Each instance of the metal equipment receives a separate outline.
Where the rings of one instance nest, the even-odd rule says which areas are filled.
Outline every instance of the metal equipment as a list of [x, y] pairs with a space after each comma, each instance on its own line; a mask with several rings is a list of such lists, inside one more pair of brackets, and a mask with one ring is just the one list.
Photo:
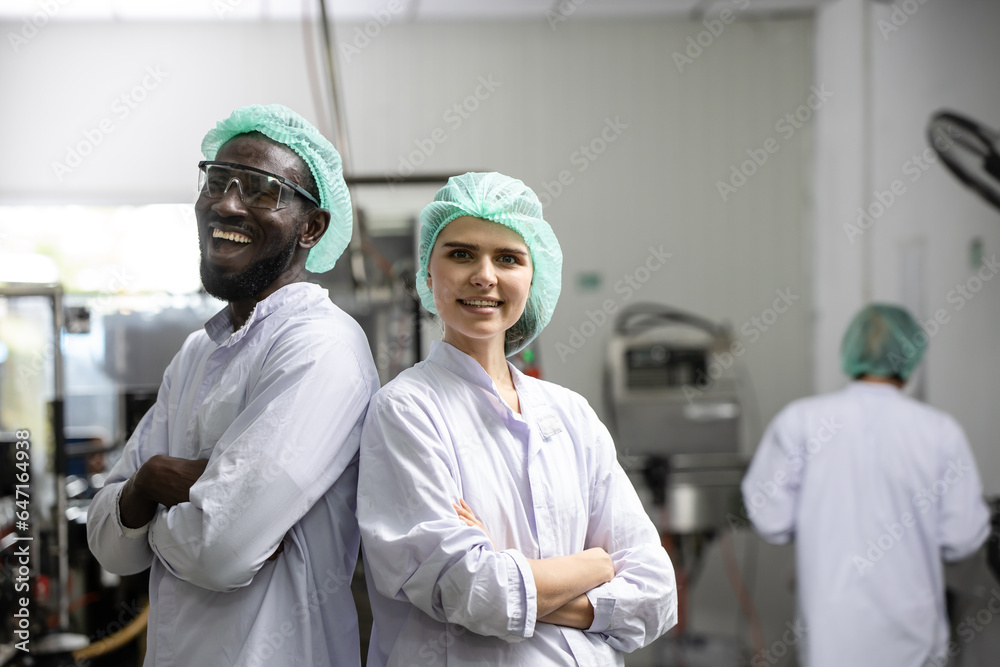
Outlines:
[[734, 369], [713, 361], [712, 356], [726, 352], [731, 344], [727, 331], [705, 320], [660, 306], [639, 304], [622, 311], [608, 349], [608, 373], [610, 397], [619, 439], [627, 445], [632, 455], [645, 454], [661, 455], [719, 453], [734, 453], [738, 451], [740, 406]]
[[670, 533], [693, 533], [726, 525], [727, 513], [738, 513], [741, 504], [739, 486], [746, 465], [739, 453], [743, 409], [735, 369], [736, 363], [728, 330], [704, 319], [663, 306], [637, 303], [621, 312], [608, 347], [606, 378], [607, 397], [618, 448], [624, 458], [644, 461], [645, 476], [656, 505], [664, 507]]
[[[729, 665], [748, 664], [742, 639], [688, 633], [689, 593], [705, 564], [705, 552], [717, 536], [733, 590], [749, 623], [751, 642], [755, 648], [762, 645], [762, 634], [750, 591], [739, 571], [730, 528], [733, 518], [743, 516], [740, 484], [747, 465], [739, 453], [743, 430], [744, 403], [737, 374], [738, 359], [743, 350], [725, 327], [664, 305], [636, 304], [621, 311], [608, 347], [605, 377], [606, 402], [620, 458], [635, 485], [651, 504], [663, 545], [672, 558], [678, 583], [678, 622], [676, 630], [652, 652], [663, 665]], [[756, 554], [751, 540], [746, 555], [748, 562]], [[754, 571], [747, 562], [743, 570]]]

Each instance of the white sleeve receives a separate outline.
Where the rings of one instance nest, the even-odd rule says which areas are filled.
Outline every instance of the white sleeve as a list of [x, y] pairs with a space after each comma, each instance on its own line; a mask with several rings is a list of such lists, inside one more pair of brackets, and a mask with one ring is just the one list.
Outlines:
[[939, 477], [947, 486], [940, 502], [939, 525], [939, 538], [942, 560], [955, 561], [968, 557], [978, 549], [990, 534], [990, 513], [983, 496], [981, 481], [973, 454], [963, 431], [956, 422], [951, 423], [947, 457], [942, 460]]
[[146, 413], [126, 445], [120, 459], [110, 472], [104, 487], [95, 495], [88, 509], [87, 518], [87, 533], [90, 549], [104, 569], [119, 575], [135, 574], [152, 566], [153, 554], [147, 541], [148, 524], [138, 529], [131, 529], [120, 523], [119, 500], [123, 486], [138, 470], [144, 462], [155, 455], [168, 453], [168, 402], [172, 373], [177, 363], [178, 354], [165, 372], [154, 406]]
[[647, 645], [673, 627], [677, 621], [677, 591], [673, 566], [662, 544], [657, 530], [650, 520], [625, 472], [618, 463], [614, 443], [606, 428], [590, 409], [591, 428], [596, 437], [596, 474], [592, 474], [591, 506], [586, 548], [601, 547], [609, 553], [614, 563], [616, 574], [613, 580], [586, 593], [594, 609], [594, 622], [587, 632], [599, 634], [613, 649], [630, 652]]
[[794, 538], [799, 491], [805, 462], [803, 449], [804, 439], [797, 436], [793, 419], [794, 415], [786, 408], [771, 422], [760, 443], [741, 485], [742, 494], [749, 518], [760, 536], [770, 543], [783, 544]]
[[387, 399], [382, 393], [374, 399], [362, 435], [358, 500], [358, 513], [368, 570], [379, 592], [391, 599], [409, 602], [438, 621], [460, 625], [475, 633], [515, 642], [533, 636], [537, 603], [533, 576], [524, 555], [514, 550], [495, 552], [485, 533], [462, 522], [451, 505], [459, 500], [459, 490], [451, 470], [452, 461], [438, 429], [446, 429], [445, 423], [434, 424], [422, 407]]
[[150, 526], [149, 541], [157, 557], [173, 575], [206, 589], [226, 592], [249, 584], [285, 536], [354, 461], [357, 455], [359, 430], [372, 389], [350, 345], [308, 337], [312, 334], [297, 334], [277, 342], [266, 358], [259, 380], [250, 388], [246, 407], [223, 434], [203, 475], [190, 489], [190, 501], [167, 509], [162, 507]]

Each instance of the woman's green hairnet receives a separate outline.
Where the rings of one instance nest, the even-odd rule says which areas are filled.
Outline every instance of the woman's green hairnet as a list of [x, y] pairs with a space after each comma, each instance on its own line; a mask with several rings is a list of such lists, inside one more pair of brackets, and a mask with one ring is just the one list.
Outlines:
[[842, 370], [852, 378], [867, 375], [882, 377], [897, 376], [904, 381], [908, 379], [921, 360], [927, 346], [928, 338], [918, 322], [904, 308], [886, 304], [871, 304], [862, 309], [854, 318], [844, 336], [841, 347]]
[[332, 269], [350, 241], [353, 229], [353, 211], [349, 192], [343, 177], [341, 157], [332, 144], [312, 125], [298, 114], [285, 106], [273, 104], [269, 105], [249, 105], [237, 109], [226, 119], [219, 122], [203, 139], [201, 148], [206, 159], [213, 160], [222, 146], [236, 135], [258, 131], [276, 142], [286, 145], [302, 159], [311, 171], [319, 191], [320, 207], [329, 210], [331, 217], [329, 228], [317, 244], [310, 250], [305, 267], [311, 272], [322, 273]]
[[518, 233], [524, 240], [529, 250], [533, 266], [532, 282], [524, 312], [518, 321], [506, 332], [505, 355], [510, 356], [525, 348], [550, 321], [561, 289], [562, 252], [554, 233], [542, 216], [542, 207], [535, 193], [521, 181], [495, 172], [481, 173], [470, 172], [450, 179], [436, 194], [433, 201], [424, 208], [420, 216], [421, 226], [418, 253], [419, 266], [416, 284], [423, 306], [432, 313], [436, 313], [432, 291], [427, 285], [430, 256], [439, 233], [447, 224], [459, 217], [468, 216], [499, 223]]

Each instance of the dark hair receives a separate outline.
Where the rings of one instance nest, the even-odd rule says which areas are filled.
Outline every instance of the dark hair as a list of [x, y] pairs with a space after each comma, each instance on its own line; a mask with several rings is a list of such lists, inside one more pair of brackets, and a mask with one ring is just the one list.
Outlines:
[[[901, 376], [897, 372], [892, 375], [886, 378], [904, 385], [906, 384], [907, 380]], [[852, 379], [856, 380], [860, 380], [866, 377], [885, 377], [883, 376], [876, 376], [870, 373], [859, 373], [854, 375]]]

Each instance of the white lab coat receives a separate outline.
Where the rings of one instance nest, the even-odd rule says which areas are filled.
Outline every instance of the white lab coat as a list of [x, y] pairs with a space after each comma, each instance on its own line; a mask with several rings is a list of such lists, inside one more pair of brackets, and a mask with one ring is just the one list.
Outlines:
[[809, 667], [919, 667], [926, 664], [942, 664], [948, 641], [942, 560], [960, 560], [976, 551], [989, 534], [989, 518], [976, 465], [962, 429], [951, 416], [908, 397], [892, 385], [856, 381], [842, 391], [796, 401], [779, 413], [766, 431], [741, 487], [750, 519], [763, 538], [774, 543], [796, 541], [798, 607], [805, 636], [795, 638], [803, 664]]
[[[298, 283], [282, 288], [259, 303], [243, 328], [234, 332], [226, 309], [189, 337], [166, 371], [155, 405], [144, 417], [88, 512], [88, 538], [92, 550], [105, 569], [121, 574], [137, 573], [151, 566], [146, 667], [359, 665], [360, 659], [357, 617], [350, 588], [360, 540], [355, 515], [358, 446], [363, 416], [378, 382], [367, 340], [355, 321], [329, 301], [326, 291], [313, 284]], [[121, 488], [146, 460], [157, 454], [211, 461], [202, 476], [190, 489], [190, 502], [159, 510], [148, 526], [132, 531], [121, 524], [117, 509]], [[272, 561], [267, 560], [283, 540], [285, 550]]]
[[[358, 508], [375, 623], [368, 666], [465, 665], [582, 665], [600, 667], [623, 664], [623, 654], [653, 641], [676, 622], [676, 588], [672, 566], [657, 533], [620, 465], [610, 436], [584, 398], [566, 389], [522, 374], [510, 366], [522, 413], [511, 411], [478, 361], [448, 344], [436, 341], [427, 360], [404, 372], [374, 397], [362, 436]], [[536, 622], [536, 587], [527, 560], [569, 555], [597, 545], [613, 556], [617, 577], [587, 593], [595, 610], [594, 624], [586, 631]], [[481, 530], [464, 525], [451, 505], [463, 497], [484, 524], [496, 547]]]

